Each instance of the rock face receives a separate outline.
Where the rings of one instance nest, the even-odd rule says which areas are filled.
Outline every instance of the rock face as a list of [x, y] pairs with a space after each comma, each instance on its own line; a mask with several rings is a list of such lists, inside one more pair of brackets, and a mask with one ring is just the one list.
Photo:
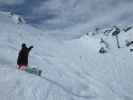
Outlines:
[[11, 16], [14, 23], [18, 24], [22, 24], [26, 23], [26, 22], [23, 17], [22, 17], [19, 15], [15, 14], [11, 12], [10, 15]]

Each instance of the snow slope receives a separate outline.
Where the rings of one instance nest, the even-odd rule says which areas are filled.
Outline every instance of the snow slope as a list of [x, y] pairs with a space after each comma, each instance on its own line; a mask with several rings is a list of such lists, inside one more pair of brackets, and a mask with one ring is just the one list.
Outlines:
[[[95, 36], [89, 36], [85, 35], [81, 36], [75, 36], [71, 35], [66, 39], [65, 35], [60, 37], [59, 34], [52, 36], [30, 26], [26, 24], [17, 24], [13, 22], [12, 18], [4, 14], [0, 14], [0, 47], [1, 45], [0, 54], [0, 98], [3, 100], [92, 100], [90, 99], [97, 100], [133, 100], [132, 92], [133, 94], [133, 83], [132, 85], [133, 80], [132, 75], [133, 69], [132, 64], [133, 66], [132, 59], [133, 59], [132, 52], [129, 52], [129, 48], [125, 47], [125, 40], [129, 40], [129, 38], [132, 40], [130, 36], [133, 31], [132, 29], [127, 32], [121, 32], [119, 36], [121, 42], [122, 48], [119, 49], [117, 48], [115, 38], [110, 35], [105, 37], [102, 33]], [[24, 42], [28, 45], [34, 45], [34, 48], [31, 52], [29, 58], [30, 67], [37, 67], [43, 70], [42, 77], [38, 77], [16, 69], [16, 64], [17, 54], [20, 48], [22, 42]], [[101, 46], [100, 41], [101, 37], [102, 38], [107, 41], [110, 47], [107, 54], [100, 54], [98, 51]]]

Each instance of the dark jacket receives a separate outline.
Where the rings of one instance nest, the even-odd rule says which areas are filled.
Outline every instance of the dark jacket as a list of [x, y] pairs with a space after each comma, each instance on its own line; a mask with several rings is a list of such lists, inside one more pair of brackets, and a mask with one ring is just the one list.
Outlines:
[[34, 47], [32, 46], [28, 47], [30, 48], [25, 47], [21, 47], [23, 48], [19, 51], [18, 59], [17, 60], [17, 64], [20, 65], [24, 65], [28, 66], [28, 57], [30, 50]]

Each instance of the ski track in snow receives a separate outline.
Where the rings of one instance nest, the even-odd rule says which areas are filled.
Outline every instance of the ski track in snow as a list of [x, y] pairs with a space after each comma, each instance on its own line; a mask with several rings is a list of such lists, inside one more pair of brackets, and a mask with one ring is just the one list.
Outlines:
[[[81, 75], [80, 72], [76, 71], [75, 72], [73, 68], [72, 72], [70, 71], [72, 70], [68, 70], [72, 73], [69, 73], [69, 75], [74, 76], [74, 79], [76, 79], [80, 81], [84, 80], [88, 85], [89, 86], [90, 85], [94, 85], [92, 86], [96, 88], [94, 89], [93, 92], [94, 92], [95, 89], [97, 89], [95, 90], [100, 89], [106, 89], [109, 94], [115, 94], [116, 95], [108, 85], [106, 85], [103, 83], [99, 81], [98, 81], [91, 76], [87, 74], [89, 73], [85, 74], [82, 73]], [[94, 93], [93, 94], [93, 96], [87, 95], [88, 96], [83, 96], [75, 93], [71, 91], [73, 90], [72, 89], [68, 89], [70, 88], [64, 86], [62, 82], [62, 85], [61, 83], [56, 81], [57, 80], [50, 80], [52, 79], [45, 77], [47, 76], [42, 76], [42, 78], [57, 86], [61, 88], [65, 91], [70, 94], [71, 92], [71, 95], [82, 98], [87, 99], [98, 98], [99, 93], [98, 95], [98, 93]], [[55, 65], [50, 61], [54, 61], [52, 60], [51, 60], [47, 58], [48, 59], [44, 58], [40, 60], [45, 60], [47, 63], [53, 65], [51, 64]], [[58, 73], [60, 72], [56, 69], [59, 69], [57, 68], [53, 71], [57, 71]], [[69, 66], [69, 65], [65, 63], [62, 65], [66, 65]], [[67, 70], [69, 69], [64, 69]], [[87, 91], [90, 92], [91, 92], [91, 91]], [[80, 74], [77, 74], [78, 73]]]
[[[44, 76], [43, 76], [40, 78], [47, 81], [51, 84], [48, 85], [50, 86], [46, 88], [48, 88], [47, 91], [45, 98], [47, 100], [49, 94], [52, 87], [51, 85], [52, 85], [56, 86], [60, 88], [68, 94], [73, 96], [76, 97], [89, 100], [92, 99], [93, 99], [96, 98], [94, 99], [98, 98], [98, 95], [96, 94], [92, 96], [91, 95], [85, 96], [79, 95], [81, 94], [77, 94], [73, 92], [72, 91], [72, 90], [67, 87], [67, 88], [58, 82], [55, 81], [50, 79], [51, 78], [48, 78]], [[36, 87], [30, 87], [30, 90], [31, 92], [28, 93], [32, 93], [35, 99], [36, 98], [39, 97], [35, 95], [38, 95], [36, 93], [37, 91], [32, 92], [34, 91], [32, 90], [37, 90], [34, 88], [38, 88]], [[7, 70], [10, 69], [11, 71], [11, 68], [3, 68]], [[23, 90], [21, 91], [24, 91], [26, 90], [26, 88]], [[21, 93], [20, 93], [21, 95], [23, 94]], [[3, 70], [2, 68], [1, 70]], [[12, 70], [14, 70], [13, 68]], [[15, 89], [14, 87], [13, 89]], [[20, 89], [22, 89], [21, 87]], [[38, 100], [37, 98], [36, 100]], [[96, 80], [96, 82], [97, 82], [97, 81]], [[93, 83], [92, 82], [92, 84], [93, 84]], [[96, 84], [96, 83], [95, 82], [95, 84]], [[103, 86], [102, 85], [102, 87], [103, 87]], [[19, 90], [18, 89], [18, 91], [19, 91]], [[17, 91], [16, 90], [16, 92], [17, 92]]]
[[71, 89], [65, 87], [61, 84], [59, 84], [59, 83], [55, 81], [50, 79], [43, 76], [40, 78], [42, 78], [48, 81], [52, 84], [57, 85], [55, 86], [59, 87], [63, 90], [69, 94], [73, 95], [73, 96], [85, 99], [91, 99], [97, 97], [95, 96], [83, 96], [72, 92]]
[[[47, 88], [47, 92], [45, 96], [45, 99], [47, 100], [47, 99], [52, 88], [52, 86], [50, 85], [52, 85], [56, 86], [60, 88], [68, 94], [73, 96], [76, 97], [89, 100], [91, 99], [95, 99], [98, 98], [98, 94], [97, 93], [94, 95], [95, 94], [91, 95], [83, 96], [79, 94], [77, 94], [73, 92], [72, 91], [72, 90], [67, 87], [66, 87], [58, 82], [54, 81], [56, 80], [51, 80], [51, 79], [44, 76], [40, 77], [40, 78], [47, 81], [48, 83], [49, 81], [49, 86]], [[106, 89], [106, 87], [105, 86], [101, 86], [103, 85], [101, 84], [95, 80], [94, 79], [90, 79], [94, 81], [93, 82], [92, 81], [90, 85], [93, 85], [91, 84], [96, 85], [93, 87], [97, 88], [95, 87], [99, 88], [99, 85], [101, 89], [102, 88]], [[35, 99], [36, 98], [39, 97], [35, 95], [37, 95], [36, 92], [37, 92], [36, 89], [38, 87], [30, 87], [30, 91], [32, 91], [28, 93], [32, 93]], [[7, 68], [1, 68], [1, 70], [6, 69], [4, 70], [9, 70], [9, 69], [13, 71], [15, 69]], [[24, 91], [26, 90], [26, 88], [23, 90], [21, 91]], [[20, 93], [21, 95], [23, 94], [21, 93]], [[91, 78], [86, 78], [89, 79]], [[15, 89], [14, 87], [13, 89]], [[21, 87], [20, 89], [22, 89]], [[33, 91], [34, 89], [34, 93]], [[38, 100], [37, 98], [36, 100]]]
[[[78, 94], [72, 92], [70, 88], [70, 91], [69, 89], [65, 87], [61, 84], [55, 81], [50, 79], [43, 76], [42, 77], [38, 77], [40, 78], [47, 81], [48, 83], [49, 81], [49, 84], [47, 88], [47, 91], [45, 96], [45, 100], [47, 100], [48, 97], [51, 90], [53, 86], [52, 85], [56, 86], [63, 90], [64, 91], [68, 94], [73, 96], [76, 97], [84, 99], [91, 99], [95, 97], [91, 96], [82, 96]], [[38, 87], [29, 87], [30, 91], [29, 93], [32, 93], [33, 97], [35, 98], [39, 97], [35, 95], [39, 95], [35, 92], [37, 92], [36, 89]], [[25, 95], [23, 93], [26, 93], [24, 92], [23, 91], [27, 90], [25, 86], [25, 89], [21, 88], [19, 88], [23, 90], [21, 90], [17, 89], [18, 88], [16, 87], [13, 88], [11, 89], [15, 90], [15, 88], [18, 90], [15, 92], [22, 95], [22, 94]], [[7, 71], [10, 70], [8, 71], [12, 70], [12, 71], [16, 69], [6, 68], [1, 68], [0, 70], [5, 70]], [[21, 91], [23, 92], [21, 93], [18, 93], [18, 91], [22, 92]], [[35, 76], [37, 75], [33, 75], [33, 77]], [[36, 99], [34, 100], [38, 100], [40, 99]], [[26, 100], [28, 100], [27, 98]]]

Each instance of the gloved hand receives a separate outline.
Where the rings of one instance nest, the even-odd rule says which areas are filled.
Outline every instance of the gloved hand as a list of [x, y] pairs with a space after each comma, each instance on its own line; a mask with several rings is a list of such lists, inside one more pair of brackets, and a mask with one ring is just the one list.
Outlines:
[[30, 48], [34, 48], [34, 46], [30, 46]]

